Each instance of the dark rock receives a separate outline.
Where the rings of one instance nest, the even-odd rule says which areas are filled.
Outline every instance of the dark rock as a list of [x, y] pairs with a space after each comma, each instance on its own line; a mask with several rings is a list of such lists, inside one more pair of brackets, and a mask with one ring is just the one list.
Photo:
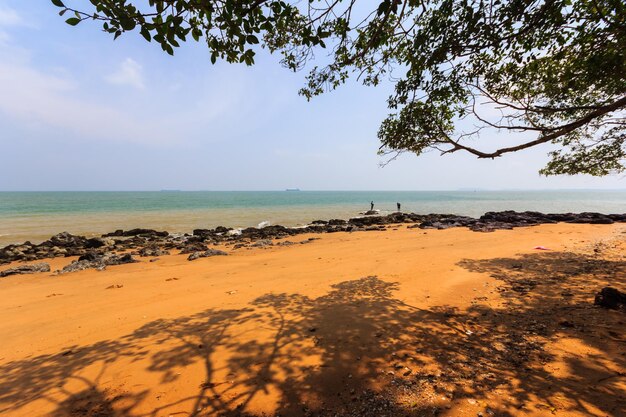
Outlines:
[[255, 247], [259, 247], [263, 248], [271, 246], [273, 246], [273, 242], [271, 240], [267, 239], [263, 239], [257, 241], [250, 246]]
[[139, 262], [133, 258], [132, 255], [127, 253], [128, 254], [118, 255], [106, 256], [104, 257], [104, 261], [107, 266], [112, 265], [116, 265]]
[[108, 238], [91, 238], [86, 240], [84, 247], [88, 249], [105, 247], [108, 246], [114, 246], [116, 242], [112, 239]]
[[230, 230], [234, 230], [232, 228], [228, 228], [223, 226], [219, 226], [214, 229], [215, 233], [218, 233], [223, 234], [229, 232]]
[[611, 309], [615, 309], [626, 308], [626, 294], [614, 288], [610, 287], [604, 287], [595, 297], [594, 304], [604, 308]]
[[93, 261], [85, 260], [76, 260], [67, 265], [60, 270], [56, 271], [57, 274], [62, 274], [80, 271], [82, 270], [89, 269], [93, 268], [99, 270], [104, 270], [106, 266], [103, 264], [97, 263]]
[[419, 227], [423, 229], [446, 229], [454, 227], [466, 227], [473, 231], [484, 232], [558, 222], [598, 224], [609, 224], [615, 222], [626, 222], [626, 214], [579, 213], [547, 214], [532, 211], [518, 212], [510, 211], [488, 212], [478, 219], [450, 214], [438, 214], [394, 213], [384, 216], [375, 211], [365, 216], [350, 219], [316, 220], [306, 227], [300, 228], [288, 228], [277, 224], [261, 228], [251, 227], [240, 231], [220, 226], [213, 229], [195, 229], [192, 235], [169, 235], [166, 231], [161, 232], [150, 229], [117, 230], [101, 237], [89, 239], [63, 232], [38, 245], [28, 242], [18, 245], [9, 245], [0, 249], [0, 264], [5, 264], [15, 261], [26, 261], [65, 256], [87, 256], [83, 261], [93, 262], [106, 251], [131, 251], [142, 256], [163, 256], [167, 250], [177, 249], [186, 254], [208, 251], [208, 245], [228, 244], [247, 245], [251, 242], [289, 237], [304, 233], [329, 233], [371, 230], [384, 230], [380, 227], [393, 224], [411, 223], [410, 228]]
[[118, 229], [114, 232], [108, 233], [107, 234], [103, 234], [102, 237], [120, 237], [124, 236], [124, 232], [122, 229]]
[[195, 236], [201, 236], [205, 235], [213, 233], [212, 232], [212, 230], [208, 229], [195, 229], [192, 231], [192, 235]]
[[111, 253], [101, 254], [91, 252], [82, 256], [77, 260], [72, 262], [61, 270], [55, 272], [62, 274], [89, 269], [104, 270], [108, 266], [125, 264], [138, 262], [132, 256], [131, 254], [116, 255]]
[[169, 255], [170, 253], [169, 251], [161, 249], [157, 247], [146, 247], [139, 250], [139, 255], [143, 257], [155, 257]]
[[50, 268], [49, 264], [45, 263], [36, 263], [34, 264], [26, 265], [22, 265], [5, 270], [0, 272], [0, 277], [4, 277], [12, 275], [25, 274], [29, 274], [43, 272], [49, 272]]
[[214, 249], [209, 249], [203, 252], [195, 252], [189, 255], [188, 260], [191, 261], [201, 258], [207, 257], [218, 256], [223, 256], [227, 255], [227, 253], [223, 251]]
[[208, 250], [208, 248], [205, 244], [201, 243], [191, 243], [193, 244], [188, 244], [181, 249], [180, 254], [188, 254], [198, 252], [202, 252]]
[[349, 223], [356, 226], [369, 226], [383, 224], [387, 224], [386, 218], [381, 216], [371, 216], [369, 217], [362, 217], [352, 218], [348, 220]]
[[103, 254], [95, 252], [88, 252], [79, 257], [78, 261], [87, 261], [92, 262], [100, 260], [103, 258]]
[[135, 228], [130, 230], [126, 231], [123, 232], [123, 236], [154, 236], [165, 237], [169, 235], [169, 233], [165, 231], [160, 232], [150, 229]]
[[626, 222], [626, 213], [624, 214], [609, 214], [606, 216], [616, 222]]
[[63, 248], [72, 247], [72, 248], [79, 247], [84, 247], [87, 241], [86, 237], [80, 236], [76, 236], [71, 234], [67, 232], [63, 232], [53, 236], [49, 240], [50, 246], [65, 247]]

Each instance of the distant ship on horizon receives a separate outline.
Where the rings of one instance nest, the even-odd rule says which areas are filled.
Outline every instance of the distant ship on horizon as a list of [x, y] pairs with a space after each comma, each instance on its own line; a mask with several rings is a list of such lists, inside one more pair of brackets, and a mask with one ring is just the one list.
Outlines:
[[298, 188], [288, 188], [284, 191], [289, 191], [287, 192], [294, 191], [300, 191], [300, 189]]

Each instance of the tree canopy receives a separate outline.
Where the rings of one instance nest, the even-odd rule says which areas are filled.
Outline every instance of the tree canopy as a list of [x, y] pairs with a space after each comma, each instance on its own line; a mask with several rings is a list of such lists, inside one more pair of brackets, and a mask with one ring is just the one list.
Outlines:
[[[406, 151], [419, 155], [430, 149], [446, 154], [464, 151], [481, 158], [493, 158], [546, 143], [554, 144], [547, 165], [540, 172], [546, 175], [583, 173], [601, 176], [626, 170], [626, 4], [621, 0], [385, 0], [373, 2], [352, 0], [91, 0], [87, 9], [74, 9], [67, 0], [51, 0], [71, 26], [90, 20], [101, 22], [103, 30], [115, 38], [133, 30], [171, 55], [187, 38], [206, 42], [212, 63], [220, 59], [233, 63], [254, 64], [255, 54], [263, 49], [282, 54], [282, 64], [294, 71], [311, 66], [300, 94], [309, 99], [341, 85], [351, 76], [373, 87], [388, 78], [396, 86], [387, 103], [392, 112], [383, 121], [378, 133], [381, 153], [392, 156]], [[498, 140], [493, 141], [493, 132], [501, 133]], [[491, 131], [491, 140], [483, 138]]]

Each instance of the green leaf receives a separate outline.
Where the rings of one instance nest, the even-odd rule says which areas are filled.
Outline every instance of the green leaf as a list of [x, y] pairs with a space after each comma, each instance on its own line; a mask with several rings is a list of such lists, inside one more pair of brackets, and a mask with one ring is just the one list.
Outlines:
[[192, 35], [193, 39], [197, 42], [202, 34], [202, 33], [199, 29], [195, 28], [192, 31]]
[[51, 0], [52, 4], [58, 7], [60, 7], [64, 8], [65, 6], [61, 0]]
[[144, 27], [142, 27], [140, 31], [140, 33], [146, 40], [146, 41], [150, 42], [151, 40], [151, 35], [149, 31]]
[[81, 19], [74, 17], [73, 17], [66, 20], [66, 23], [72, 26], [76, 26], [79, 22], [80, 24]]
[[135, 28], [136, 24], [134, 20], [132, 19], [126, 18], [122, 18], [120, 22], [121, 25], [124, 30], [129, 31], [133, 30]]
[[379, 16], [386, 12], [388, 10], [389, 6], [390, 5], [388, 1], [383, 1], [379, 6], [377, 11], [377, 15]]

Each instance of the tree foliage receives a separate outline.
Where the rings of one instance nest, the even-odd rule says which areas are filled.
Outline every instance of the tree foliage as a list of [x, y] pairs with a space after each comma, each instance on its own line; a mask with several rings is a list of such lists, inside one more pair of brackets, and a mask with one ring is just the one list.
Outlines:
[[[366, 85], [376, 85], [388, 77], [396, 84], [387, 104], [392, 111], [380, 126], [381, 153], [391, 155], [409, 151], [418, 154], [434, 149], [446, 154], [464, 150], [480, 158], [492, 158], [546, 143], [556, 145], [542, 174], [578, 174], [604, 175], [625, 170], [626, 157], [626, 4], [621, 0], [383, 0], [379, 3], [360, 0], [144, 0], [90, 0], [92, 10], [78, 10], [59, 0], [52, 0], [62, 14], [70, 13], [66, 22], [73, 26], [85, 20], [100, 21], [104, 30], [116, 38], [126, 32], [137, 31], [148, 41], [154, 41], [170, 54], [189, 38], [206, 41], [212, 63], [219, 59], [253, 65], [256, 52], [263, 48], [282, 55], [282, 64], [295, 71], [303, 68], [324, 50], [320, 65], [312, 68], [300, 93], [309, 99], [337, 87], [353, 76]], [[503, 133], [497, 141], [479, 138], [487, 132]], [[508, 145], [514, 137], [517, 143]]]

